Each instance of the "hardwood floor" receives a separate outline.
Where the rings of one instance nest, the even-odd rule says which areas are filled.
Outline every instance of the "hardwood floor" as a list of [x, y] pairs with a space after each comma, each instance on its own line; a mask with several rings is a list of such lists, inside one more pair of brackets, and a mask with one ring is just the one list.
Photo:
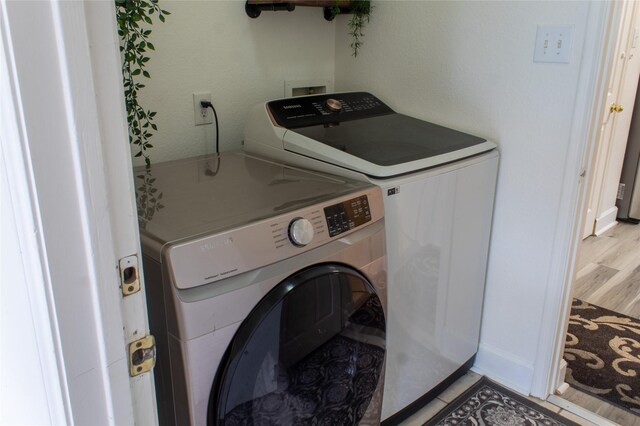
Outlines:
[[640, 225], [620, 223], [600, 237], [589, 237], [582, 242], [576, 267], [577, 271], [573, 292], [574, 297], [605, 308], [640, 319]]
[[[622, 222], [599, 237], [589, 237], [581, 243], [578, 260], [576, 266], [577, 274], [573, 289], [573, 297], [636, 318], [640, 318], [640, 224], [636, 225]], [[575, 389], [571, 388], [561, 397], [621, 425], [640, 426], [640, 417]]]

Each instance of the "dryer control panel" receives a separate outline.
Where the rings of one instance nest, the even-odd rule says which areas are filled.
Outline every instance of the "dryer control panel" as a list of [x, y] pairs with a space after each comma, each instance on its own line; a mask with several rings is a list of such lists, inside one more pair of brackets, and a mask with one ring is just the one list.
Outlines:
[[337, 204], [323, 208], [328, 228], [329, 236], [332, 237], [355, 228], [371, 221], [371, 213], [367, 196], [365, 195]]
[[270, 224], [275, 250], [286, 249], [292, 245], [299, 248], [312, 244], [321, 244], [334, 237], [352, 230], [371, 221], [372, 217], [368, 195], [362, 195], [344, 201], [326, 206], [319, 206], [302, 215], [296, 216], [291, 219], [285, 217]]
[[383, 219], [384, 211], [382, 192], [378, 186], [371, 187], [322, 203], [259, 221], [243, 227], [189, 241], [178, 243], [165, 248], [164, 254], [172, 274], [172, 280], [178, 289], [187, 289], [219, 281], [314, 249], [355, 232], [359, 229]]

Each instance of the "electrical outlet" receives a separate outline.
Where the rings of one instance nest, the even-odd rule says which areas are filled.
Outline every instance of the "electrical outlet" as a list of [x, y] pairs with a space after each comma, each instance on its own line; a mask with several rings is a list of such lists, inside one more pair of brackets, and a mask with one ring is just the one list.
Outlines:
[[195, 125], [200, 125], [211, 124], [213, 121], [213, 113], [211, 108], [202, 108], [201, 101], [207, 101], [211, 102], [211, 92], [193, 92], [194, 117]]
[[573, 25], [553, 26], [548, 26], [538, 25], [537, 30], [536, 41], [534, 55], [534, 62], [569, 63], [572, 41]]

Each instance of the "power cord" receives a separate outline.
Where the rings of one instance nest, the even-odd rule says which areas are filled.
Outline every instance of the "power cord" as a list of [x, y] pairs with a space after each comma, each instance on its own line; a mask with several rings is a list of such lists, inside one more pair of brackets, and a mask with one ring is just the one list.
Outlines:
[[215, 139], [215, 144], [216, 154], [219, 154], [219, 132], [218, 119], [216, 111], [213, 105], [210, 101], [202, 100], [201, 101], [201, 107], [204, 108], [211, 108], [213, 112], [215, 121], [215, 132], [216, 130]]

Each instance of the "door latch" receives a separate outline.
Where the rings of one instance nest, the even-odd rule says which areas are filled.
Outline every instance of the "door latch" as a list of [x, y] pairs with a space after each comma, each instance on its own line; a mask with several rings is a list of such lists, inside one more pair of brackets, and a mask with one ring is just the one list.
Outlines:
[[154, 336], [150, 335], [135, 341], [129, 344], [129, 360], [130, 376], [134, 377], [147, 372], [154, 368], [156, 361], [156, 349]]
[[140, 291], [140, 283], [138, 258], [135, 254], [124, 258], [120, 259], [119, 263], [120, 279], [120, 285], [123, 296], [128, 296], [137, 292]]

